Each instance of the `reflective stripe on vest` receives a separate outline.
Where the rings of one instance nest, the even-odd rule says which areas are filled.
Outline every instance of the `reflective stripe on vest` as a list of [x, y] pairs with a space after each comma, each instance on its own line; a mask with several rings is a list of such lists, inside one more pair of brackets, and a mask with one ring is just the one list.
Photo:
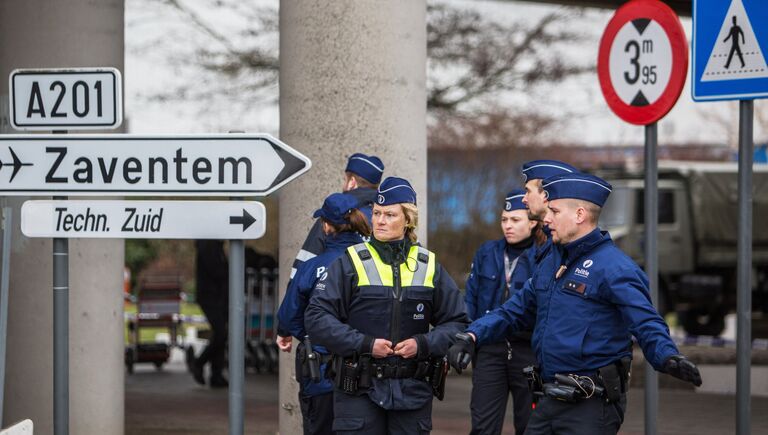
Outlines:
[[[382, 261], [377, 251], [367, 243], [360, 243], [347, 249], [358, 276], [358, 286], [374, 285], [390, 287], [394, 287], [392, 268]], [[400, 265], [401, 287], [420, 286], [434, 288], [434, 277], [436, 266], [436, 259], [435, 254], [420, 246], [412, 246], [405, 263]]]

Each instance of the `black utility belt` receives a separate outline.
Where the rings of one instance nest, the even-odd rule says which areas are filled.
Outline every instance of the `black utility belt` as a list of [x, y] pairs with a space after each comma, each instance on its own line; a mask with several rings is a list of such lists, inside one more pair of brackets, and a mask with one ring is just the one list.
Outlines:
[[428, 373], [430, 362], [429, 360], [416, 361], [414, 360], [390, 361], [377, 360], [373, 358], [360, 357], [358, 358], [340, 358], [341, 362], [340, 366], [344, 368], [352, 369], [359, 373], [360, 377], [365, 378], [390, 379], [396, 379], [413, 378], [424, 379]]
[[599, 380], [588, 376], [582, 376], [571, 374], [566, 375], [560, 374], [555, 374], [555, 382], [542, 384], [542, 388], [541, 392], [543, 396], [566, 402], [573, 403], [592, 398], [597, 398], [601, 399], [605, 397], [605, 389], [601, 384]]
[[392, 378], [396, 379], [409, 378], [416, 378], [423, 379], [428, 369], [429, 361], [423, 361], [417, 362], [413, 361], [392, 364], [382, 363], [378, 363], [374, 361], [370, 366], [370, 375], [378, 379], [383, 379]]
[[631, 370], [631, 359], [627, 357], [598, 369], [595, 375], [590, 376], [575, 374], [556, 374], [554, 382], [542, 382], [538, 368], [533, 366], [526, 367], [523, 371], [528, 379], [529, 386], [533, 394], [534, 401], [541, 397], [548, 397], [569, 403], [573, 403], [592, 398], [598, 398], [612, 403], [617, 402], [621, 399], [622, 395], [627, 393], [629, 386], [629, 381]]
[[369, 355], [350, 358], [335, 356], [329, 374], [334, 380], [337, 388], [347, 393], [354, 394], [358, 391], [370, 388], [372, 379], [404, 379], [409, 378], [422, 380], [430, 384], [435, 396], [442, 400], [444, 394], [445, 380], [448, 370], [447, 358], [443, 357], [432, 357], [426, 360], [378, 360]]

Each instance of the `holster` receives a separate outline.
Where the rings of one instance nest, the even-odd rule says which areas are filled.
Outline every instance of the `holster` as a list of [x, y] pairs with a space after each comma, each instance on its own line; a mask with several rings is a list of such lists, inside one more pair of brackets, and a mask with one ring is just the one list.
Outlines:
[[629, 379], [631, 371], [631, 360], [628, 356], [614, 363], [600, 368], [597, 371], [599, 379], [605, 389], [605, 398], [607, 402], [615, 403], [621, 399], [621, 395], [628, 393], [629, 383]]
[[313, 351], [314, 355], [311, 359], [310, 356], [309, 347], [304, 343], [299, 343], [297, 350], [297, 354], [298, 364], [296, 368], [298, 377], [309, 378], [314, 382], [321, 382], [322, 374], [320, 370], [323, 364], [327, 364], [325, 374], [325, 378], [334, 379], [333, 364], [330, 363], [331, 359], [330, 355], [317, 353]]
[[338, 356], [334, 356], [332, 363], [332, 374], [336, 388], [348, 394], [355, 394], [361, 389], [366, 389], [370, 387], [371, 355], [360, 356], [356, 355], [351, 358], [345, 358]]
[[445, 394], [445, 386], [448, 370], [449, 372], [449, 366], [447, 356], [435, 357], [429, 359], [427, 369], [427, 374], [425, 378], [430, 384], [433, 394], [438, 400], [443, 401]]
[[529, 389], [532, 395], [532, 400], [535, 405], [544, 394], [543, 387], [543, 383], [540, 374], [540, 369], [534, 365], [526, 366], [522, 371], [528, 383]]

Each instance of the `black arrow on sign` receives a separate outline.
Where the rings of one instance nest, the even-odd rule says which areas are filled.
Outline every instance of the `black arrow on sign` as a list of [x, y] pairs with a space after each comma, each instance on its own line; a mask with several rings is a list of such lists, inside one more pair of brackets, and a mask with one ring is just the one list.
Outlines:
[[230, 224], [243, 224], [243, 231], [247, 230], [256, 220], [256, 219], [251, 216], [244, 208], [242, 216], [230, 216]]

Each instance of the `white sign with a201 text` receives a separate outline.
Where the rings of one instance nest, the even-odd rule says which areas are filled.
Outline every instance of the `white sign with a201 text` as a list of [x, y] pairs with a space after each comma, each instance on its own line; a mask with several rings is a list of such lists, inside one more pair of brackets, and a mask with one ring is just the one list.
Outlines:
[[9, 80], [9, 87], [11, 91], [10, 105], [11, 125], [18, 130], [71, 130], [116, 129], [122, 124], [122, 82], [120, 72], [114, 68], [79, 68], [77, 69], [24, 69], [12, 71]]

